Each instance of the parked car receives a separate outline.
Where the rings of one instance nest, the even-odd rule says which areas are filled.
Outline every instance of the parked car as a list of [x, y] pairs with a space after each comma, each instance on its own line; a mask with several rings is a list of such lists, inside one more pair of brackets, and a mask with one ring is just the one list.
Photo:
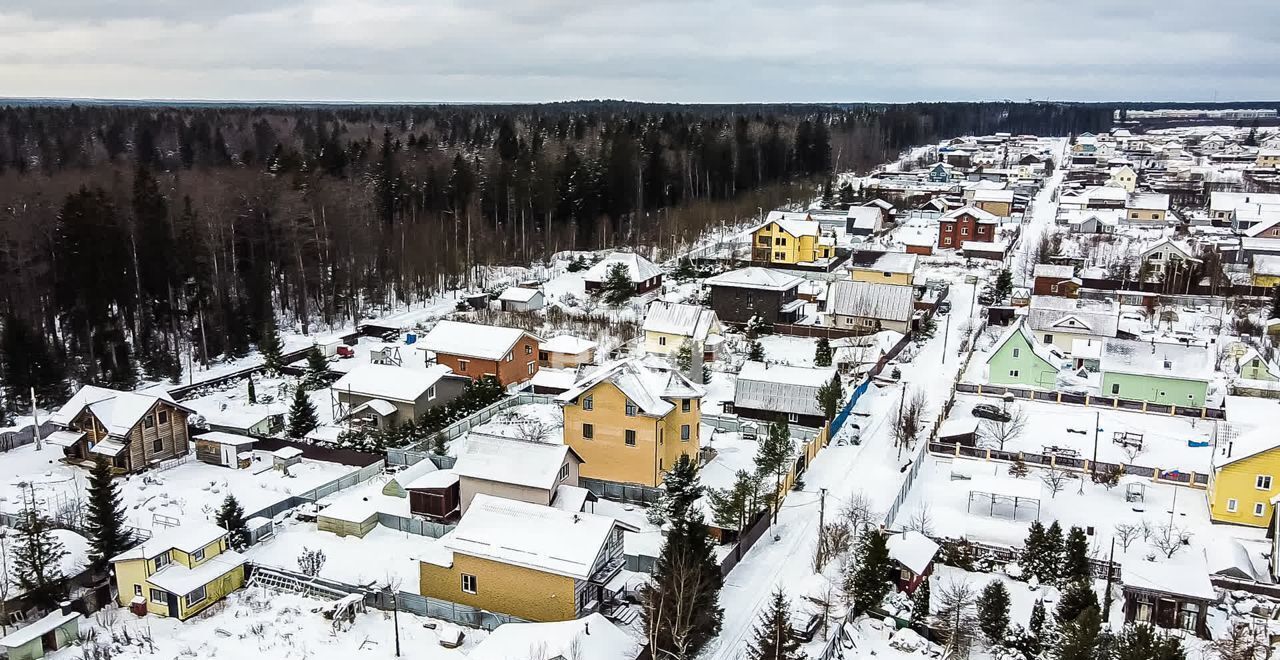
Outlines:
[[952, 308], [951, 302], [947, 300], [938, 303], [937, 312], [944, 315], [949, 313]]
[[991, 404], [976, 404], [973, 408], [971, 413], [973, 417], [977, 417], [999, 422], [1007, 422], [1011, 420], [1011, 416], [1001, 408]]

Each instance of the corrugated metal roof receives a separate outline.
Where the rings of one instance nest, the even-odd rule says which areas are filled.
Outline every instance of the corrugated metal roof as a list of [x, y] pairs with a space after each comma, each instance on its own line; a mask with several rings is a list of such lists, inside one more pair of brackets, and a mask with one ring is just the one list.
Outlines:
[[911, 318], [914, 307], [914, 288], [907, 286], [849, 281], [837, 281], [832, 283], [828, 293], [828, 313], [839, 315], [897, 321], [907, 321]]

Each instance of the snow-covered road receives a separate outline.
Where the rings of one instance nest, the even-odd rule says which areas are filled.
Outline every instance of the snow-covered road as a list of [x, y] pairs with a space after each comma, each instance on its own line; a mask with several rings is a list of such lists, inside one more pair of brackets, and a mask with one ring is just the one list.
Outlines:
[[1028, 266], [1029, 254], [1040, 239], [1041, 234], [1055, 223], [1058, 208], [1057, 193], [1062, 183], [1066, 169], [1065, 165], [1067, 140], [1061, 138], [1055, 148], [1055, 165], [1054, 172], [1032, 201], [1030, 218], [1024, 223], [1022, 236], [1014, 253], [1010, 268], [1016, 282], [1021, 286], [1030, 286], [1032, 265]]
[[[782, 587], [792, 599], [800, 595], [796, 590], [799, 585], [813, 584], [812, 560], [817, 540], [821, 489], [826, 489], [826, 520], [834, 520], [846, 503], [860, 493], [871, 499], [880, 515], [886, 512], [898, 493], [911, 452], [903, 451], [901, 458], [893, 444], [889, 423], [898, 406], [902, 388], [921, 388], [927, 393], [930, 411], [926, 417], [931, 423], [947, 394], [961, 360], [957, 353], [966, 312], [976, 288], [973, 284], [954, 283], [950, 293], [955, 317], [949, 324], [940, 316], [937, 334], [925, 344], [911, 363], [901, 365], [903, 384], [882, 388], [872, 386], [859, 402], [855, 412], [869, 415], [850, 418], [863, 426], [861, 445], [832, 445], [820, 452], [804, 475], [805, 490], [790, 493], [780, 511], [778, 525], [764, 535], [730, 574], [719, 600], [725, 611], [722, 633], [702, 655], [707, 660], [736, 660], [743, 657], [759, 612], [775, 588]], [[947, 356], [943, 356], [943, 329], [948, 327]]]

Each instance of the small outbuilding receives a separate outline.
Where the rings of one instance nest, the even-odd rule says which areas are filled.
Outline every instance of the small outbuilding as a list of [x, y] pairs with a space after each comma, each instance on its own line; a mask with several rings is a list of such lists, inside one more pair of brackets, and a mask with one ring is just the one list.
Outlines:
[[1143, 623], [1171, 630], [1185, 630], [1203, 638], [1208, 638], [1207, 617], [1209, 606], [1217, 600], [1217, 594], [1210, 580], [1205, 560], [1185, 551], [1181, 557], [1148, 562], [1144, 558], [1134, 557], [1122, 562], [1121, 577], [1123, 584], [1125, 623]]
[[504, 311], [514, 311], [518, 312], [542, 309], [545, 305], [545, 296], [541, 290], [521, 287], [509, 287], [500, 295], [498, 299]]
[[242, 460], [240, 456], [250, 452], [257, 439], [247, 436], [217, 431], [213, 431], [194, 436], [196, 455], [197, 459], [208, 464], [217, 465], [234, 468], [245, 468], [249, 466], [250, 460]]
[[290, 466], [295, 465], [301, 462], [303, 455], [303, 451], [296, 447], [286, 446], [272, 452], [273, 468], [280, 470], [284, 470]]
[[976, 447], [976, 441], [978, 425], [978, 419], [971, 417], [945, 420], [939, 427], [937, 433], [937, 442], [945, 444], [959, 445], [969, 447]]
[[433, 522], [446, 523], [456, 522], [460, 515], [460, 491], [458, 474], [449, 469], [428, 472], [404, 484], [409, 497], [411, 514]]
[[82, 619], [82, 614], [70, 610], [69, 606], [65, 605], [61, 608], [34, 622], [19, 629], [0, 639], [0, 650], [8, 660], [36, 660], [77, 642], [79, 634], [79, 625]]
[[913, 530], [907, 530], [887, 538], [887, 547], [890, 559], [897, 565], [898, 574], [894, 577], [898, 590], [910, 595], [928, 578], [932, 571], [934, 559], [940, 549], [938, 544], [920, 532]]

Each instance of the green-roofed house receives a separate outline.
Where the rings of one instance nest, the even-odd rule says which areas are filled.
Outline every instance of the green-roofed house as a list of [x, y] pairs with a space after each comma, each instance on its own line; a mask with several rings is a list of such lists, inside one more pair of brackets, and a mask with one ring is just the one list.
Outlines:
[[1050, 389], [1055, 387], [1063, 356], [1055, 350], [1036, 341], [1020, 319], [1002, 336], [988, 359], [988, 380], [990, 384], [1023, 386]]

